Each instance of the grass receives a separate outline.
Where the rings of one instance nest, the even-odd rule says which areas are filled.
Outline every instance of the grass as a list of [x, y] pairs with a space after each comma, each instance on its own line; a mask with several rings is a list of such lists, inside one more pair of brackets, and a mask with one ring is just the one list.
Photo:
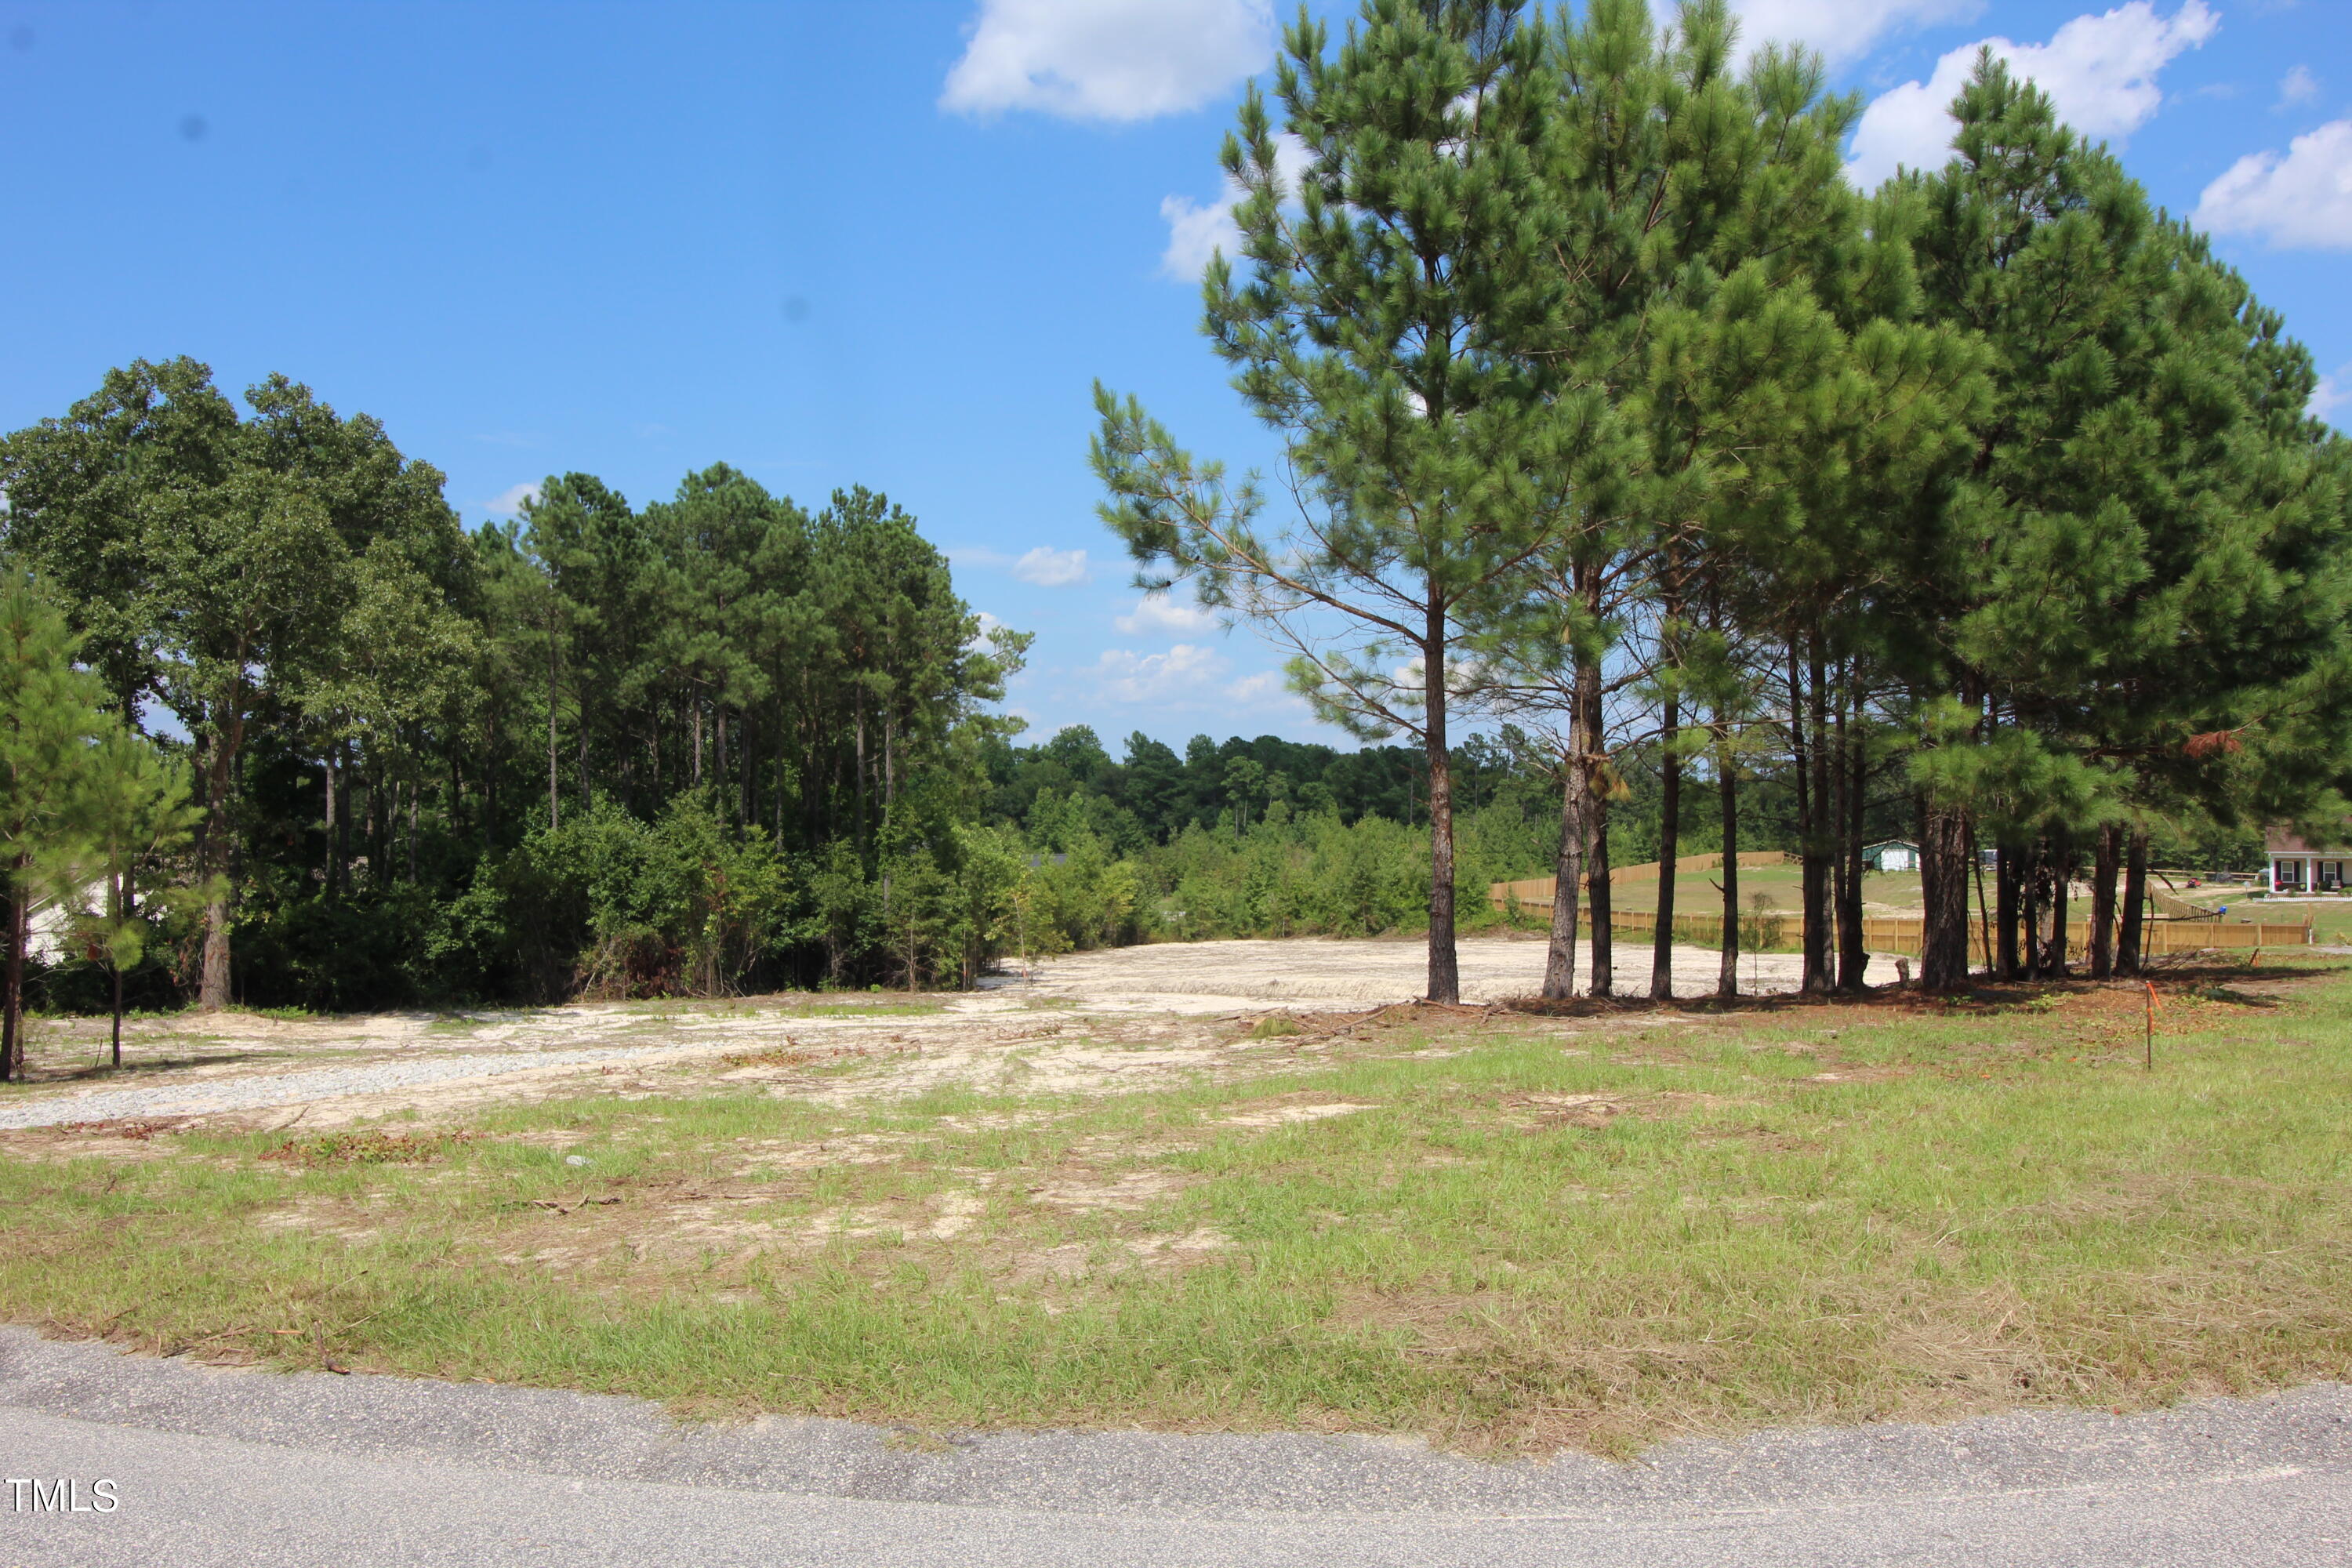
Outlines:
[[1258, 1075], [1089, 1100], [948, 1089], [847, 1108], [680, 1076], [647, 1099], [593, 1094], [485, 1110], [459, 1127], [312, 1136], [16, 1134], [0, 1142], [0, 1194], [13, 1233], [0, 1264], [0, 1316], [219, 1359], [341, 1365], [647, 1394], [688, 1412], [818, 1411], [936, 1430], [1007, 1425], [1408, 1430], [1471, 1450], [1580, 1446], [1622, 1455], [1666, 1434], [2052, 1404], [2126, 1406], [2352, 1373], [2351, 978], [2341, 967], [2168, 979], [2156, 1074], [2140, 1070], [2140, 1008], [2125, 989], [2019, 990], [1964, 1005], [1775, 1005], [1741, 1013], [1402, 1020], [1270, 1039]]
[[2314, 941], [2320, 944], [2341, 945], [2352, 942], [2352, 901], [2338, 900], [2252, 899], [2242, 896], [2227, 900], [2231, 919], [2292, 924], [2308, 919], [2314, 927]]

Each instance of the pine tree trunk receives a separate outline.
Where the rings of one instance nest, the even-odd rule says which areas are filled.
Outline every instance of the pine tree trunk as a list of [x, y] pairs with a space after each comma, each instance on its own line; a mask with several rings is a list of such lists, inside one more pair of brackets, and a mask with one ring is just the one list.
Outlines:
[[1798, 646], [1793, 641], [1789, 649], [1788, 681], [1792, 765], [1801, 848], [1801, 989], [1810, 994], [1827, 989], [1824, 866], [1819, 840], [1819, 783], [1814, 757], [1822, 740], [1817, 725], [1811, 729], [1809, 749], [1805, 691]]
[[1683, 765], [1674, 745], [1679, 734], [1679, 693], [1671, 689], [1665, 694], [1661, 735], [1661, 821], [1659, 848], [1659, 885], [1654, 934], [1650, 996], [1664, 1002], [1673, 998], [1672, 963], [1679, 835], [1679, 811]]
[[214, 737], [207, 791], [211, 822], [207, 832], [204, 868], [215, 889], [205, 908], [205, 938], [203, 954], [198, 1009], [215, 1012], [231, 1006], [231, 964], [229, 860], [233, 826], [228, 817], [236, 760], [241, 745], [244, 721], [241, 684], [233, 688], [232, 709], [224, 730]]
[[2122, 852], [2121, 829], [2113, 823], [2101, 826], [2095, 851], [2089, 957], [2090, 978], [2105, 981], [2114, 975], [2116, 885]]
[[[1849, 729], [1843, 688], [1822, 682], [1832, 694], [1822, 712], [1822, 727], [1815, 732], [1824, 781], [1819, 796], [1823, 819], [1822, 847], [1828, 859], [1825, 879], [1830, 913], [1825, 968], [1832, 989], [1843, 989], [1847, 981], [1843, 970], [1848, 879], [1845, 843], [1851, 771], [1847, 764]], [[1815, 677], [1821, 682], [1824, 672], [1817, 663]]]
[[1850, 661], [1845, 683], [1846, 700], [1841, 719], [1841, 747], [1844, 796], [1841, 820], [1841, 906], [1839, 911], [1839, 984], [1842, 990], [1857, 993], [1866, 988], [1868, 957], [1864, 932], [1864, 830], [1866, 808], [1867, 763], [1860, 735], [1861, 703], [1853, 667]]
[[2047, 900], [2047, 837], [2035, 843], [2031, 858], [2022, 867], [2022, 936], [2023, 978], [2030, 982], [2042, 978], [2047, 946], [2042, 933]]
[[1923, 942], [1920, 980], [1923, 990], [1946, 994], [1965, 989], [1969, 979], [1969, 923], [1968, 919], [1969, 824], [1967, 814], [1956, 808], [1932, 805], [1922, 799], [1919, 816], [1923, 910]]
[[1738, 875], [1738, 794], [1736, 770], [1729, 758], [1727, 733], [1725, 752], [1717, 763], [1717, 774], [1722, 840], [1721, 879], [1722, 899], [1722, 930], [1719, 941], [1719, 960], [1717, 994], [1727, 999], [1738, 995], [1737, 965], [1740, 949]]
[[1459, 1001], [1454, 876], [1455, 859], [1450, 761], [1447, 738], [1447, 647], [1444, 612], [1433, 595], [1423, 645], [1425, 752], [1428, 768], [1432, 865], [1428, 943], [1428, 1001], [1451, 1005]]
[[1592, 973], [1591, 994], [1598, 997], [1613, 995], [1613, 935], [1608, 801], [1597, 792], [1593, 795], [1591, 848], [1587, 873], [1592, 925]]
[[350, 820], [353, 813], [349, 740], [339, 740], [333, 749], [335, 767], [340, 784], [339, 811], [332, 847], [332, 865], [338, 896], [348, 887], [350, 857]]
[[2143, 950], [2148, 860], [2148, 837], [2145, 831], [2134, 831], [2128, 834], [2121, 924], [2116, 967], [2118, 973], [2135, 976], [2142, 972], [2144, 960]]
[[1601, 998], [1613, 994], [1613, 941], [1608, 841], [1609, 802], [1605, 786], [1605, 729], [1600, 667], [1593, 663], [1578, 668], [1576, 700], [1580, 712], [1588, 780], [1585, 795], [1586, 823], [1586, 900], [1591, 918], [1591, 994]]
[[12, 1081], [23, 1079], [22, 1002], [26, 900], [23, 884], [28, 862], [26, 857], [19, 853], [11, 868], [5, 904], [7, 947], [4, 977], [0, 975], [0, 1081]]
[[1566, 999], [1573, 994], [1580, 900], [1589, 841], [1589, 776], [1585, 767], [1581, 733], [1580, 710], [1571, 710], [1569, 752], [1563, 762], [1561, 836], [1555, 866], [1555, 890], [1552, 904], [1543, 996], [1552, 1000]]
[[866, 734], [863, 689], [859, 688], [855, 697], [854, 762], [855, 774], [856, 838], [861, 856], [865, 854], [868, 842], [868, 812], [866, 773]]
[[[111, 1066], [118, 1070], [121, 1065], [121, 1024], [124, 1008], [124, 980], [118, 952], [110, 952], [112, 985], [110, 1047]], [[131, 917], [133, 910], [133, 875], [126, 869], [112, 880], [110, 901], [113, 920], [119, 927]]]
[[1997, 942], [1996, 978], [2005, 983], [2017, 981], [2021, 975], [2019, 925], [2021, 917], [2022, 873], [2020, 850], [2011, 844], [2001, 844], [1996, 847], [1996, 904], [1994, 921]]
[[549, 829], [552, 834], [560, 826], [560, 786], [557, 718], [558, 694], [557, 681], [558, 654], [551, 616], [549, 630], [549, 659], [546, 689]]
[[2052, 933], [2045, 967], [2045, 977], [2063, 980], [2070, 976], [2068, 919], [2074, 859], [2073, 839], [2070, 832], [2063, 828], [2053, 831], [2050, 837]]
[[[1991, 909], [1985, 897], [1981, 847], [1971, 822], [1968, 835], [1967, 850], [1969, 873], [1973, 882], [1975, 900], [1974, 912], [1966, 922], [1971, 930], [1971, 945], [1979, 945], [1988, 973], [1994, 972], [1994, 922]], [[1981, 931], [1980, 938], [1973, 933]]]
[[325, 864], [322, 869], [322, 890], [327, 902], [335, 902], [338, 891], [338, 868], [336, 864], [337, 798], [334, 747], [327, 748], [323, 768], [323, 816]]

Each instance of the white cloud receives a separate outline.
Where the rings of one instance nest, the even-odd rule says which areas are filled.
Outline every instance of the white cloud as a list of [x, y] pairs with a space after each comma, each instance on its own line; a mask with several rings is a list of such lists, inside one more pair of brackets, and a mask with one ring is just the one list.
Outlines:
[[[1241, 237], [1233, 218], [1233, 209], [1244, 193], [1228, 178], [1223, 196], [1203, 204], [1177, 194], [1163, 198], [1160, 211], [1170, 228], [1170, 239], [1161, 259], [1161, 272], [1170, 279], [1187, 283], [1197, 282], [1214, 254], [1221, 250], [1232, 260], [1240, 257]], [[1285, 132], [1276, 137], [1276, 173], [1284, 192], [1294, 192], [1311, 158], [1305, 143]]]
[[1162, 199], [1160, 211], [1170, 228], [1170, 239], [1162, 257], [1161, 270], [1168, 277], [1186, 283], [1199, 279], [1215, 254], [1221, 250], [1230, 258], [1240, 255], [1240, 236], [1232, 216], [1232, 197], [1207, 204], [1195, 204], [1191, 198], [1172, 195]]
[[1213, 694], [1210, 689], [1229, 667], [1227, 660], [1210, 647], [1180, 642], [1165, 653], [1143, 655], [1126, 649], [1107, 649], [1100, 655], [1096, 668], [1102, 696], [1119, 701], [1184, 705]]
[[1040, 545], [1025, 552], [1012, 563], [1011, 570], [1017, 578], [1039, 586], [1056, 587], [1082, 584], [1089, 580], [1087, 553], [1083, 549], [1059, 551]]
[[975, 623], [974, 635], [967, 647], [972, 648], [982, 648], [988, 646], [990, 634], [1006, 626], [1007, 623], [992, 614], [984, 610], [977, 610], [972, 613]]
[[515, 484], [491, 500], [482, 503], [484, 510], [495, 516], [512, 517], [518, 514], [525, 502], [538, 500], [541, 486], [537, 481]]
[[2341, 378], [2352, 372], [2352, 365], [2339, 368], [2336, 374], [2320, 377], [2305, 410], [2310, 416], [2333, 423], [2337, 411], [2352, 404], [2352, 386], [2347, 386]]
[[1155, 633], [1180, 635], [1211, 630], [1218, 625], [1214, 614], [1197, 605], [1178, 603], [1160, 592], [1144, 595], [1130, 613], [1116, 617], [1113, 625], [1121, 632], [1129, 636]]
[[1036, 585], [1053, 587], [1080, 584], [1091, 580], [1086, 550], [1059, 551], [1039, 545], [1016, 557], [982, 546], [953, 546], [946, 551], [951, 562], [959, 566], [978, 566], [1009, 570], [1015, 577]]
[[2279, 89], [2279, 102], [2282, 107], [2307, 101], [2317, 95], [2320, 84], [2305, 65], [2298, 64], [2291, 68], [2282, 79]]
[[1131, 121], [1195, 109], [1266, 65], [1273, 49], [1272, 9], [1268, 0], [982, 0], [966, 50], [947, 77], [940, 107], [967, 114], [1024, 109], [1081, 120]]
[[2092, 138], [2121, 138], [2147, 122], [2163, 102], [2155, 75], [2175, 57], [2213, 37], [2220, 21], [2203, 0], [2185, 0], [2171, 16], [2159, 16], [2148, 0], [2131, 0], [2102, 15], [2080, 15], [2061, 26], [2047, 43], [2021, 45], [1995, 36], [1942, 55], [1928, 82], [1907, 82], [1879, 96], [1865, 110], [1853, 135], [1847, 174], [1858, 185], [1872, 186], [1903, 166], [1937, 168], [1948, 159], [1953, 126], [1947, 108], [1969, 79], [1979, 47], [1990, 47], [2019, 75], [2031, 78], [2051, 97], [2062, 120]]
[[1980, 0], [1735, 0], [1734, 8], [1740, 17], [1739, 51], [1744, 57], [1766, 43], [1800, 43], [1821, 53], [1831, 63], [1842, 63], [1865, 55], [1886, 35], [1896, 30], [1972, 19], [1981, 9]]
[[2244, 156], [2205, 188], [2191, 221], [2215, 233], [2258, 236], [2278, 247], [2352, 248], [2352, 120], [2338, 120], [2294, 139], [2285, 156], [2267, 151]]

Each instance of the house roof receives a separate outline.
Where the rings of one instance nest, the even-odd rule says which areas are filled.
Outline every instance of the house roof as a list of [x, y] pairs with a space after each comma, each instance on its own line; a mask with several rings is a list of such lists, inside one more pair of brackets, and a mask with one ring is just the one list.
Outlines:
[[[2318, 843], [2309, 842], [2300, 836], [2283, 828], [2273, 826], [2265, 830], [2266, 852], [2274, 855], [2315, 855], [2331, 858], [2352, 858], [2352, 846], [2340, 839], [2332, 843], [2324, 840]], [[2347, 838], [2352, 838], [2352, 833], [2347, 833]]]
[[1916, 851], [1917, 847], [1916, 842], [1898, 839], [1875, 842], [1864, 847], [1864, 853], [1885, 848], [1900, 848]]

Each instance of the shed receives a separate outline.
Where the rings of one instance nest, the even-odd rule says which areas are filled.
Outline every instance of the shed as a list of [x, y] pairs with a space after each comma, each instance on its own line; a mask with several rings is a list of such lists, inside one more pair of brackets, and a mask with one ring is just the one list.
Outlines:
[[1908, 841], [1890, 840], [1866, 846], [1863, 852], [1864, 862], [1872, 869], [1882, 872], [1912, 872], [1918, 869], [1918, 850], [1916, 845]]

